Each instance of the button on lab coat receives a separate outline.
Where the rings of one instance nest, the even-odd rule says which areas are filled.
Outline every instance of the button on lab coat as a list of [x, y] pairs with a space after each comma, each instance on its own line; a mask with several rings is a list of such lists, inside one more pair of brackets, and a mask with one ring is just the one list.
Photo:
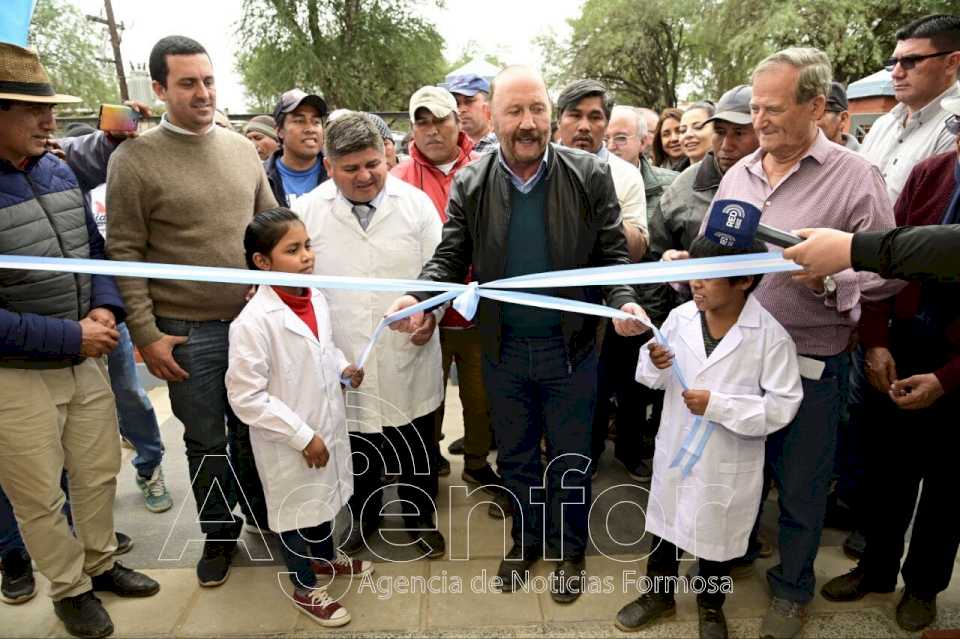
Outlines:
[[[655, 446], [654, 469], [646, 518], [646, 529], [698, 557], [714, 561], [730, 560], [744, 555], [758, 510], [763, 478], [765, 437], [788, 424], [796, 414], [803, 396], [795, 345], [786, 330], [750, 295], [738, 319], [708, 358], [705, 353], [700, 314], [693, 301], [674, 309], [661, 329], [674, 354], [673, 366], [679, 366], [690, 389], [711, 391], [700, 433], [711, 420], [718, 425], [688, 478], [680, 477], [686, 458], [675, 468], [669, 467], [695, 421], [683, 400], [682, 389], [671, 369], [658, 370], [652, 363], [647, 347], [642, 349], [635, 380], [651, 388], [666, 388], [664, 407]], [[695, 450], [699, 435], [689, 447]]]
[[[270, 286], [261, 286], [239, 316], [231, 323], [229, 359], [226, 381], [229, 402], [237, 416], [250, 427], [250, 437], [267, 504], [270, 530], [281, 532], [314, 526], [332, 520], [353, 494], [353, 476], [343, 394], [339, 374], [350, 364], [333, 342], [327, 302], [320, 291], [312, 290], [312, 301], [316, 317], [319, 337], [284, 303]], [[321, 469], [309, 468], [302, 452], [316, 434], [322, 438], [330, 454], [328, 464]]]

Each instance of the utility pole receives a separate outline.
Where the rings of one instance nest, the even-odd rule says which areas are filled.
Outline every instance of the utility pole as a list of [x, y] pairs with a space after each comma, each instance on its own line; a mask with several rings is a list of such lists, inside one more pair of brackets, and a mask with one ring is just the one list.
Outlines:
[[[107, 26], [111, 41], [114, 56], [112, 61], [115, 66], [118, 83], [122, 100], [129, 100], [129, 94], [120, 49], [120, 36], [118, 27], [114, 17], [111, 0], [104, 0], [106, 19], [95, 16], [88, 15], [87, 19]], [[119, 29], [123, 29], [122, 24]]]

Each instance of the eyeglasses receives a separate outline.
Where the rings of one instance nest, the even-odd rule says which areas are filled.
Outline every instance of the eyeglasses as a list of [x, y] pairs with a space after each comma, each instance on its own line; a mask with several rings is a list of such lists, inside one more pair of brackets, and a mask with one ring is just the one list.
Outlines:
[[960, 115], [951, 115], [945, 122], [945, 129], [951, 134], [956, 136], [960, 135]]
[[884, 62], [884, 66], [887, 71], [893, 71], [898, 63], [904, 71], [908, 71], [916, 67], [918, 63], [926, 59], [944, 56], [958, 51], [956, 50], [920, 55], [912, 55], [904, 56], [900, 58], [892, 57]]
[[628, 143], [631, 138], [637, 136], [628, 136], [624, 134], [620, 134], [622, 135], [617, 135], [611, 138], [607, 138], [606, 141], [609, 146], [622, 146]]

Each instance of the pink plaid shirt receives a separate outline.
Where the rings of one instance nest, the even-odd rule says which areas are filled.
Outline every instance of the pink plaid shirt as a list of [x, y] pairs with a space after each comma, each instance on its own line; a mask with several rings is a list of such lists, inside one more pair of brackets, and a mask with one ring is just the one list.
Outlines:
[[[715, 199], [735, 199], [749, 202], [762, 210], [761, 222], [786, 231], [808, 227], [828, 227], [850, 232], [887, 229], [895, 226], [893, 209], [883, 180], [878, 170], [860, 155], [827, 140], [824, 134], [818, 131], [817, 138], [805, 155], [774, 188], [770, 185], [762, 165], [763, 152], [761, 148], [742, 159], [724, 174]], [[889, 296], [898, 287], [897, 283], [884, 284], [877, 276], [848, 270], [833, 276], [837, 286], [836, 296], [819, 295], [805, 285], [792, 281], [790, 273], [766, 274], [754, 294], [764, 307], [783, 325], [793, 338], [800, 354], [823, 356], [835, 355], [846, 349], [853, 328], [859, 318], [861, 293], [871, 292], [870, 299]]]

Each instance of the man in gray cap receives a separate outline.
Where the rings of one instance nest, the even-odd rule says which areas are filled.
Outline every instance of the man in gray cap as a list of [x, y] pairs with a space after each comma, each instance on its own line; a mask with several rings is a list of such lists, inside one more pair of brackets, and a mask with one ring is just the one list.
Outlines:
[[858, 152], [861, 146], [855, 137], [846, 132], [850, 126], [850, 119], [846, 89], [841, 83], [834, 81], [831, 85], [831, 91], [828, 97], [824, 114], [818, 121], [818, 126], [830, 141]]
[[323, 98], [315, 94], [309, 94], [299, 89], [290, 89], [282, 95], [274, 110], [274, 118], [281, 147], [266, 161], [264, 166], [271, 188], [278, 203], [288, 208], [293, 200], [311, 191], [328, 177], [324, 167], [322, 150], [324, 139], [322, 119], [328, 114], [328, 108]]
[[750, 106], [752, 92], [750, 85], [740, 85], [726, 92], [719, 101], [715, 115], [706, 121], [713, 123], [714, 134], [711, 149], [702, 160], [684, 170], [664, 192], [656, 209], [649, 219], [651, 255], [657, 259], [665, 256], [669, 259], [675, 257], [678, 252], [685, 253], [693, 239], [699, 234], [701, 223], [717, 191], [723, 174], [745, 156], [756, 150], [759, 144], [752, 125]]
[[477, 153], [484, 153], [495, 149], [497, 145], [497, 138], [493, 131], [489, 102], [490, 84], [485, 78], [475, 74], [454, 77], [448, 84], [447, 89], [456, 98], [461, 129], [470, 139], [474, 146], [473, 150]]

